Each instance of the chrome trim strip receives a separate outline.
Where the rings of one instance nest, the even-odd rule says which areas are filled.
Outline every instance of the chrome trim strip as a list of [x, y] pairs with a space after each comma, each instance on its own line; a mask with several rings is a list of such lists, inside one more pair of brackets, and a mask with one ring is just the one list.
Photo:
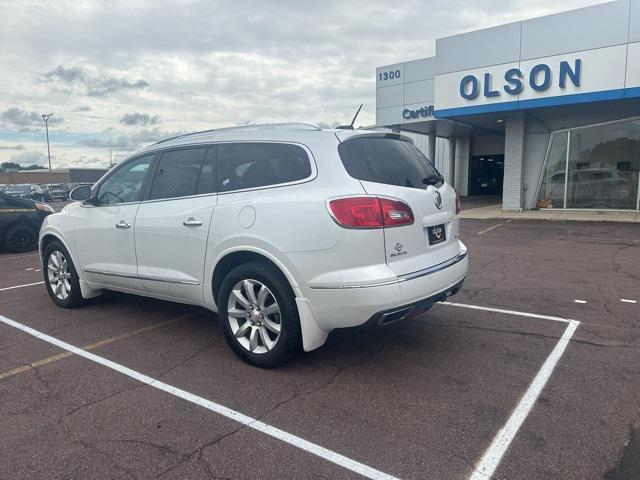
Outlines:
[[86, 268], [82, 269], [85, 273], [89, 273], [110, 276], [119, 277], [123, 278], [138, 279], [138, 275], [125, 274], [121, 273], [107, 272], [94, 269]]
[[177, 284], [192, 285], [200, 285], [200, 282], [196, 281], [178, 280], [172, 280], [164, 278], [145, 275], [140, 275], [137, 277], [141, 280], [153, 281], [157, 282]]
[[158, 277], [146, 276], [142, 276], [126, 274], [109, 272], [102, 271], [94, 269], [88, 269], [86, 268], [82, 270], [86, 273], [88, 273], [125, 278], [144, 280], [175, 284], [196, 285], [201, 285], [201, 283], [197, 281], [175, 280], [170, 280]]
[[399, 276], [395, 279], [387, 281], [369, 284], [359, 285], [347, 285], [325, 286], [310, 286], [311, 289], [325, 290], [340, 289], [368, 288], [372, 287], [385, 286], [412, 280], [420, 277], [432, 274], [445, 269], [463, 260], [467, 255], [467, 250], [461, 250], [455, 257], [430, 267], [411, 273]]

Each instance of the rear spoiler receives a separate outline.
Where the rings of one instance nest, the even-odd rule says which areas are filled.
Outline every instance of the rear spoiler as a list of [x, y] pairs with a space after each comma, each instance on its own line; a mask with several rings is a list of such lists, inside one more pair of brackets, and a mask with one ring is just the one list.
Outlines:
[[345, 135], [342, 132], [336, 133], [336, 136], [341, 143], [348, 140], [355, 138], [385, 138], [398, 140], [407, 142], [412, 144], [415, 142], [410, 137], [397, 133], [383, 132], [357, 133], [349, 131], [349, 133]]

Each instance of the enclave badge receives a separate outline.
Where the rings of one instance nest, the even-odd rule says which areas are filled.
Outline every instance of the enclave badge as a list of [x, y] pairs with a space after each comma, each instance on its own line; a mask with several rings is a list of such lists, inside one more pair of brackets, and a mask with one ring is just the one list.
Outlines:
[[443, 204], [443, 200], [441, 195], [440, 192], [436, 191], [434, 195], [434, 201], [435, 205], [438, 209], [442, 209]]

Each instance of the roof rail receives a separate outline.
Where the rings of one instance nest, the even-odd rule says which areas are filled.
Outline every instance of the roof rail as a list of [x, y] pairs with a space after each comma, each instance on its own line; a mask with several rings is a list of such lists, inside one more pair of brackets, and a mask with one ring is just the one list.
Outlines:
[[172, 137], [162, 140], [151, 145], [156, 145], [173, 140], [202, 134], [215, 133], [238, 132], [263, 131], [274, 130], [300, 130], [317, 131], [322, 130], [318, 127], [310, 124], [302, 123], [275, 123], [271, 124], [254, 124], [231, 127], [227, 127], [193, 132]]

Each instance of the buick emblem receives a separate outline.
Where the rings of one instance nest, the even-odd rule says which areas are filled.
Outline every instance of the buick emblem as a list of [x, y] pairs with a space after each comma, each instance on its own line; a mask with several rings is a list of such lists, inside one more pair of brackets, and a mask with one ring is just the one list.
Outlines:
[[442, 209], [443, 203], [442, 197], [440, 193], [441, 192], [436, 191], [434, 195], [434, 202], [435, 206], [439, 209]]

